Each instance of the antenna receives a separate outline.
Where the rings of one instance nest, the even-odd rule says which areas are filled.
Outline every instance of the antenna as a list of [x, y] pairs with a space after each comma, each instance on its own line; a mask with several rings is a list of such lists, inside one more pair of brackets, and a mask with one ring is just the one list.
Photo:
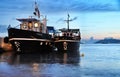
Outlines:
[[75, 17], [71, 19], [70, 18], [69, 12], [68, 15], [67, 20], [63, 20], [67, 22], [67, 28], [69, 31], [69, 22], [77, 19], [77, 17]]
[[68, 13], [67, 23], [68, 31], [69, 29], [69, 23], [70, 19], [69, 21], [70, 15]]
[[40, 17], [40, 12], [38, 8], [37, 2], [35, 2], [35, 12], [32, 13], [36, 16], [38, 16], [39, 19]]
[[68, 15], [67, 20], [63, 20], [67, 22], [67, 28], [69, 31], [69, 21], [72, 21], [68, 18], [70, 18], [69, 12]]

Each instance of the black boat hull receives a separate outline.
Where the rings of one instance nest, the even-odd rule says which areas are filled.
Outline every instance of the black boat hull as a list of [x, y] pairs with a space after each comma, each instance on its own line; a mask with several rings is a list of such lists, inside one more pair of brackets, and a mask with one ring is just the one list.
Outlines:
[[51, 35], [44, 33], [32, 31], [24, 30], [13, 28], [9, 28], [8, 31], [8, 37], [11, 38], [30, 38], [43, 39], [49, 39], [50, 40], [51, 39]]
[[48, 51], [52, 51], [52, 46], [51, 35], [43, 33], [31, 31], [26, 30], [22, 30], [13, 28], [9, 28], [8, 31], [8, 35], [9, 41], [12, 45], [13, 48], [15, 52], [19, 53], [34, 52], [41, 52], [42, 53]]
[[58, 51], [65, 51], [63, 52], [68, 51], [68, 52], [75, 51], [79, 51], [80, 43], [80, 41], [68, 40], [57, 40], [59, 41], [55, 41], [55, 47], [56, 47]]
[[48, 41], [41, 41], [37, 39], [26, 39], [26, 40], [23, 38], [19, 38], [21, 39], [15, 38], [17, 39], [13, 38], [15, 39], [10, 39], [10, 43], [11, 43], [13, 48], [15, 52], [20, 53], [30, 53], [34, 52], [35, 53], [42, 53], [51, 52], [52, 50], [52, 46], [51, 41], [46, 40]]

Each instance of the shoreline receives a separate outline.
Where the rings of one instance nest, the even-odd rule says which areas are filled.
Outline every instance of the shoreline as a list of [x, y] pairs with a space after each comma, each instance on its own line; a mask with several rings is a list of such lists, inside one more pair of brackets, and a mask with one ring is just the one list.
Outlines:
[[4, 43], [3, 40], [5, 38], [1, 37], [0, 38], [0, 49], [2, 49], [6, 51], [11, 51], [12, 49], [12, 45], [9, 43]]
[[3, 37], [0, 37], [0, 49], [2, 47]]

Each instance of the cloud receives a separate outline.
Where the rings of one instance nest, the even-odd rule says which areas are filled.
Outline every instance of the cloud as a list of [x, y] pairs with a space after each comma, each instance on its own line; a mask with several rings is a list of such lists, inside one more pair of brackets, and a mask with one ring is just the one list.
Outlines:
[[108, 1], [102, 0], [91, 0], [91, 2], [89, 2], [90, 0], [85, 1], [87, 2], [81, 2], [79, 6], [78, 2], [76, 5], [70, 7], [74, 7], [72, 9], [76, 11], [78, 10], [79, 11], [117, 11], [118, 10], [118, 6], [116, 0], [112, 1], [114, 0], [106, 0]]
[[[20, 1], [19, 0], [1, 0], [1, 2], [0, 2], [0, 12], [1, 14], [13, 13], [13, 14], [17, 12], [21, 12], [22, 13], [22, 12], [25, 12], [25, 9], [26, 11], [30, 11], [31, 10], [31, 7], [33, 7], [33, 4], [32, 3], [33, 1], [32, 2], [29, 0], [29, 1], [26, 1], [26, 0], [20, 0]], [[32, 6], [31, 6], [32, 5]], [[33, 8], [32, 9], [33, 9]]]
[[[50, 13], [63, 12], [70, 11], [77, 12], [92, 11], [118, 11], [120, 10], [119, 5], [120, 0], [119, 2], [119, 0], [38, 0], [37, 2], [39, 7], [42, 12]], [[13, 12], [11, 13], [16, 12], [21, 12], [25, 10], [25, 11], [29, 11], [29, 12], [34, 9], [34, 1], [36, 0], [28, 0], [30, 1], [22, 0], [1, 0], [0, 5], [1, 12]]]
[[81, 12], [88, 11], [119, 11], [118, 2], [117, 0], [105, 0], [107, 1], [103, 0], [55, 0], [41, 1], [43, 0], [40, 1], [41, 5], [39, 6], [43, 7], [44, 10], [48, 12], [48, 11], [51, 12], [59, 12], [68, 11], [66, 10], [76, 12], [80, 12], [83, 11]]

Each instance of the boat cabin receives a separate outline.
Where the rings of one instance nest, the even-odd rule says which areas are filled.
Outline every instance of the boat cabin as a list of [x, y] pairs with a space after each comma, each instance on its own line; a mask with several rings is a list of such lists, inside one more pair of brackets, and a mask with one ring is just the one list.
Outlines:
[[46, 33], [46, 23], [42, 22], [40, 22], [40, 20], [33, 18], [28, 18], [24, 19], [16, 19], [21, 22], [20, 27], [20, 29], [25, 30], [33, 31], [37, 32]]
[[68, 29], [70, 30], [66, 29], [58, 29], [60, 30], [56, 33], [55, 34], [56, 37], [60, 37], [62, 39], [67, 39], [76, 40], [80, 40], [81, 38], [80, 34], [80, 30], [78, 29]]

